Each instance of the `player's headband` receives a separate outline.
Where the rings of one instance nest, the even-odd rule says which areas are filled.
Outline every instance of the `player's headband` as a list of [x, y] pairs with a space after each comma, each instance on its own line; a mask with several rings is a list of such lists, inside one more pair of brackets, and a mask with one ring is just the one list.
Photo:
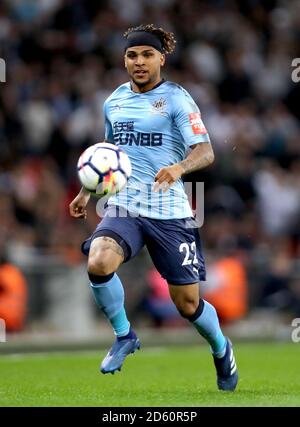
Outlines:
[[153, 47], [159, 51], [159, 52], [163, 53], [163, 49], [162, 44], [159, 38], [154, 34], [144, 31], [137, 31], [133, 32], [128, 35], [125, 47], [125, 52], [129, 47], [148, 45]]

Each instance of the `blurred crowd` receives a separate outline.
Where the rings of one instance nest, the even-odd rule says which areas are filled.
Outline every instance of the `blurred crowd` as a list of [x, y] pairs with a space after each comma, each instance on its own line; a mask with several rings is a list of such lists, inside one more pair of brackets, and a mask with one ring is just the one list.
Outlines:
[[70, 266], [82, 262], [80, 243], [94, 228], [98, 221], [94, 203], [90, 203], [88, 220], [80, 224], [68, 217], [68, 205], [79, 189], [75, 166], [80, 152], [89, 145], [104, 139], [102, 104], [115, 87], [128, 80], [123, 65], [123, 33], [127, 28], [143, 23], [153, 23], [175, 33], [177, 44], [176, 52], [168, 57], [163, 75], [166, 79], [178, 82], [189, 91], [199, 106], [216, 154], [214, 165], [185, 179], [205, 182], [205, 223], [201, 231], [210, 264], [231, 256], [240, 261], [255, 289], [254, 304], [290, 310], [300, 316], [300, 270], [298, 261], [300, 253], [300, 136], [299, 84], [292, 80], [292, 60], [300, 56], [300, 3], [295, 0], [209, 0], [106, 0], [5, 0], [0, 3], [0, 56], [6, 60], [6, 82], [0, 84], [0, 251], [10, 259], [22, 261], [42, 255], [62, 257]]

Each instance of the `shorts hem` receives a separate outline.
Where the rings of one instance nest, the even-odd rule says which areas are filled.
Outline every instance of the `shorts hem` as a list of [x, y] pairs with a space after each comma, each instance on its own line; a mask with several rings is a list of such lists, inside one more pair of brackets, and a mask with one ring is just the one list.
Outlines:
[[187, 280], [182, 281], [174, 280], [170, 280], [166, 278], [165, 280], [173, 285], [178, 286], [183, 286], [192, 284], [198, 282], [202, 281], [206, 281], [206, 277], [205, 275], [202, 275], [197, 278], [194, 282], [190, 281], [185, 281]]
[[[122, 248], [124, 253], [124, 258], [123, 263], [124, 263], [128, 262], [131, 258], [131, 248], [130, 246], [124, 238], [118, 233], [108, 228], [104, 228], [102, 229], [96, 230], [90, 237], [90, 238], [84, 241], [81, 246], [81, 251], [82, 251], [84, 255], [88, 256], [89, 254], [91, 244], [93, 240], [99, 237], [105, 237], [105, 236], [113, 238]], [[85, 247], [87, 244], [88, 248], [86, 250]]]

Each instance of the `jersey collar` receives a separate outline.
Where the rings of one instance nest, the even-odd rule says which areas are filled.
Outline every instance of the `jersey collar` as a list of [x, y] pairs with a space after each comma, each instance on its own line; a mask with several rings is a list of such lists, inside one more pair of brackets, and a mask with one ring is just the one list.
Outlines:
[[[150, 90], [146, 92], [143, 92], [143, 94], [150, 92], [157, 88], [161, 85], [166, 81], [163, 77], [160, 82], [159, 82]], [[130, 88], [132, 92], [139, 94], [139, 93], [133, 91], [132, 89], [131, 82], [130, 83]]]

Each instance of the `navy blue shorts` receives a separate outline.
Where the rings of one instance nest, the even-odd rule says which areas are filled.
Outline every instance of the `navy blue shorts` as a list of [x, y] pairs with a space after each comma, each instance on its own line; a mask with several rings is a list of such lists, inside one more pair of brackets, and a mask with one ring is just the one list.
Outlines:
[[182, 285], [194, 283], [205, 280], [205, 264], [202, 252], [202, 247], [198, 229], [186, 226], [189, 222], [190, 218], [182, 219], [158, 220], [139, 216], [135, 217], [127, 215], [126, 217], [111, 217], [109, 212], [116, 211], [115, 207], [108, 207], [104, 217], [97, 227], [93, 234], [82, 244], [82, 250], [85, 255], [88, 255], [91, 243], [94, 238], [101, 236], [107, 236], [114, 237], [123, 248], [126, 262], [137, 255], [144, 245], [146, 245], [154, 265], [161, 275], [169, 284]]

